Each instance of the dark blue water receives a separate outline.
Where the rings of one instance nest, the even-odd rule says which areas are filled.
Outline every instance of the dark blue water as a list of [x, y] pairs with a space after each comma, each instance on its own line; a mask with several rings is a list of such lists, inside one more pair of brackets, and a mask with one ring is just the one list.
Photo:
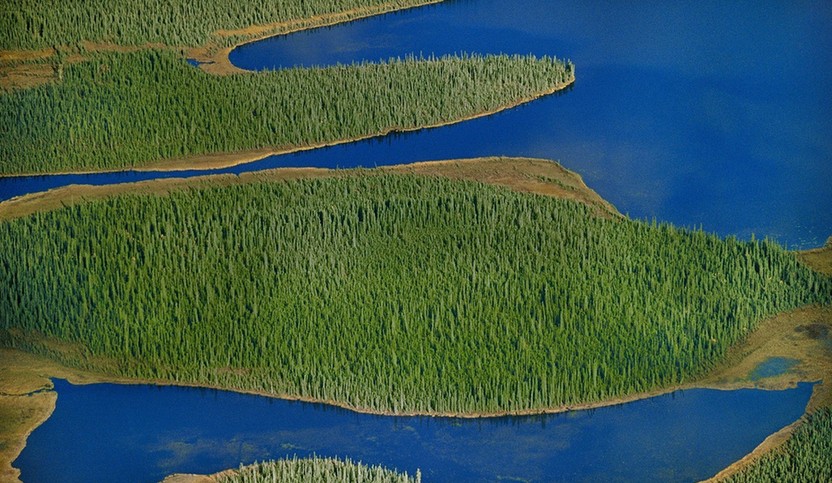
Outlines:
[[810, 383], [785, 391], [741, 390], [688, 390], [618, 406], [546, 416], [475, 419], [370, 416], [319, 404], [301, 403], [206, 389], [102, 384], [77, 387], [56, 379], [57, 407], [51, 418], [35, 430], [14, 466], [22, 469], [23, 482], [157, 481], [173, 472], [207, 473], [266, 459], [310, 455], [348, 457], [369, 464], [379, 464], [413, 474], [419, 467], [426, 481], [494, 481], [500, 479], [531, 481], [694, 481], [709, 477], [750, 451], [768, 435], [800, 418], [813, 389]]
[[[248, 44], [231, 52], [233, 64], [249, 69], [371, 61], [415, 53], [427, 55], [463, 52], [551, 55], [573, 59], [577, 66], [577, 84], [567, 95], [542, 99], [502, 114], [447, 127], [278, 157], [218, 172], [238, 172], [284, 166], [366, 167], [426, 160], [496, 155], [534, 156], [555, 159], [581, 174], [590, 186], [623, 211], [636, 218], [653, 218], [743, 238], [769, 236], [791, 247], [819, 246], [832, 231], [832, 102], [827, 90], [832, 81], [832, 2], [737, 1], [635, 2], [596, 1], [571, 3], [548, 0], [460, 0]], [[205, 170], [180, 173], [131, 173], [0, 180], [0, 199], [71, 183], [103, 184], [161, 177], [200, 175]]]

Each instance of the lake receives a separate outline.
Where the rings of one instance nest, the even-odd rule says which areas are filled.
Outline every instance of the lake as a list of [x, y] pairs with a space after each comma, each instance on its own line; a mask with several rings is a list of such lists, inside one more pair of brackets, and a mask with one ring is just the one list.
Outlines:
[[[698, 227], [725, 236], [769, 236], [793, 249], [820, 246], [832, 230], [832, 100], [827, 91], [832, 82], [832, 2], [561, 2], [546, 0], [460, 0], [248, 44], [231, 52], [232, 63], [250, 70], [379, 60], [414, 53], [439, 55], [460, 52], [554, 55], [575, 61], [578, 81], [566, 94], [549, 96], [500, 114], [449, 126], [270, 158], [217, 171], [135, 172], [0, 178], [0, 200], [70, 184], [107, 184], [212, 173], [237, 173], [277, 167], [369, 167], [429, 160], [499, 155], [553, 158], [582, 175], [590, 187], [630, 216]], [[132, 481], [155, 481], [172, 472], [208, 473], [256, 461], [293, 455], [339, 456], [413, 472], [420, 467], [426, 481], [493, 481], [497, 479], [532, 481], [693, 481], [710, 476], [755, 448], [766, 436], [801, 417], [811, 392], [809, 383], [785, 391], [693, 389], [608, 408], [544, 416], [478, 419], [370, 416], [330, 407], [204, 389], [101, 384], [78, 387], [57, 379], [58, 403], [54, 415], [33, 433], [17, 462], [25, 481], [110, 481], [129, 474]], [[783, 370], [777, 360], [760, 377]]]
[[347, 457], [369, 464], [379, 464], [413, 474], [419, 467], [425, 481], [696, 481], [713, 475], [752, 450], [770, 434], [800, 418], [813, 389], [807, 382], [784, 391], [690, 389], [617, 406], [549, 415], [474, 419], [375, 416], [319, 404], [295, 402], [217, 390], [167, 386], [99, 384], [77, 386], [55, 379], [58, 401], [54, 414], [33, 432], [14, 466], [21, 469], [23, 482], [85, 482], [108, 481], [156, 481], [173, 472], [208, 473], [268, 459], [310, 455]]
[[368, 167], [428, 160], [501, 155], [553, 158], [582, 175], [590, 187], [631, 217], [664, 221], [746, 239], [753, 235], [771, 237], [793, 249], [820, 246], [832, 232], [832, 99], [826, 91], [832, 80], [832, 42], [832, 5], [828, 2], [784, 2], [764, 1], [724, 2], [562, 2], [546, 0], [453, 1], [252, 43], [231, 51], [232, 63], [248, 70], [370, 61], [411, 54], [438, 55], [461, 52], [554, 55], [576, 62], [577, 83], [566, 95], [550, 96], [493, 116], [446, 127], [384, 137], [317, 150], [281, 156], [223, 170], [168, 173], [127, 172], [107, 174], [0, 178], [0, 199], [70, 184], [106, 184], [213, 173], [237, 173], [276, 167]]

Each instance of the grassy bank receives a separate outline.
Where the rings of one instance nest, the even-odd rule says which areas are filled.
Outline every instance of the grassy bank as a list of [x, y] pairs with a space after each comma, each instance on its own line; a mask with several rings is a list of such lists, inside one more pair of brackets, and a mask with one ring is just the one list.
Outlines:
[[230, 152], [268, 147], [277, 151], [453, 122], [521, 103], [566, 86], [575, 79], [572, 64], [549, 58], [494, 56], [476, 56], [397, 60], [386, 63], [213, 76], [188, 66], [182, 58], [170, 51], [145, 50], [131, 53], [98, 53], [86, 62], [66, 66], [62, 82], [0, 94], [0, 174], [43, 172], [112, 170], [148, 165], [165, 159], [220, 152]]
[[[4, 291], [0, 303], [2, 343], [58, 358], [65, 363], [121, 376], [194, 383], [335, 401], [355, 407], [396, 412], [484, 412], [537, 409], [617, 397], [684, 382], [708, 370], [765, 316], [811, 303], [829, 304], [832, 281], [805, 268], [793, 255], [768, 242], [743, 243], [661, 225], [596, 218], [585, 205], [466, 182], [400, 175], [256, 184], [171, 193], [167, 196], [122, 196], [0, 223]], [[74, 355], [52, 349], [54, 340], [77, 344], [81, 351]]]
[[52, 389], [51, 377], [69, 378], [78, 383], [99, 382], [105, 380], [72, 370], [67, 369], [47, 359], [16, 351], [0, 348], [0, 416], [0, 482], [18, 481], [20, 471], [10, 465], [16, 459], [22, 450], [29, 434], [52, 414], [57, 400], [57, 395]]

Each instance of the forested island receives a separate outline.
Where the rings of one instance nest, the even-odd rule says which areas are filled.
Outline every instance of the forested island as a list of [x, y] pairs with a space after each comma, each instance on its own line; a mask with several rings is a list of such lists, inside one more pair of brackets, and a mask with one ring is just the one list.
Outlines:
[[[356, 170], [277, 170], [253, 175], [167, 180], [117, 186], [64, 188], [0, 202], [0, 345], [8, 372], [2, 376], [3, 464], [13, 461], [28, 433], [50, 413], [56, 401], [45, 374], [94, 381], [192, 385], [325, 403], [376, 414], [476, 417], [544, 413], [617, 403], [699, 384], [724, 388], [748, 386], [730, 370], [765, 353], [752, 335], [774, 333], [781, 317], [800, 317], [794, 324], [822, 346], [832, 297], [828, 248], [797, 256], [771, 240], [723, 238], [699, 230], [628, 219], [586, 187], [578, 176], [547, 160], [495, 158]], [[268, 36], [436, 2], [351, 0], [337, 1], [119, 2], [25, 2], [0, 14], [0, 175], [228, 166], [263, 156], [459, 122], [506, 109], [564, 89], [575, 82], [575, 64], [553, 57], [466, 54], [392, 59], [386, 62], [253, 73], [213, 64], [191, 67], [186, 58], [223, 59], [234, 45]], [[830, 477], [830, 391], [824, 378], [802, 423], [788, 430], [779, 446], [720, 475], [729, 481], [822, 480]], [[421, 481], [421, 477], [345, 460], [314, 458], [270, 462], [212, 475], [209, 481]], [[828, 353], [815, 348], [807, 377], [828, 378]], [[9, 466], [2, 477], [17, 477]]]

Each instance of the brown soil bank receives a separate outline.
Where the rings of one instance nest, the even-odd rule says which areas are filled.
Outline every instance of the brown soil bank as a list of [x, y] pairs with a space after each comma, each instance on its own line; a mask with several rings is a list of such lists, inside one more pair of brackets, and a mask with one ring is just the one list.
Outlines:
[[427, 162], [370, 169], [337, 170], [313, 168], [281, 168], [238, 175], [225, 174], [179, 179], [163, 179], [106, 186], [72, 185], [40, 193], [29, 194], [0, 203], [0, 220], [22, 217], [36, 212], [52, 210], [93, 199], [100, 199], [127, 193], [165, 194], [175, 190], [243, 184], [258, 182], [312, 178], [369, 176], [392, 172], [431, 176], [442, 176], [454, 179], [474, 181], [504, 186], [517, 191], [570, 199], [587, 204], [600, 216], [611, 217], [621, 216], [612, 205], [607, 202], [585, 184], [579, 175], [562, 167], [558, 163], [542, 159], [489, 157], [462, 160]]
[[[593, 404], [554, 408], [546, 412], [555, 412], [619, 404], [676, 390], [697, 387], [724, 389], [751, 387], [774, 389], [789, 387], [800, 381], [824, 381], [817, 385], [809, 404], [809, 411], [815, 408], [832, 404], [832, 307], [805, 307], [764, 320], [755, 332], [743, 343], [732, 349], [723, 364], [703, 379], [684, 385]], [[47, 377], [61, 377], [77, 384], [104, 382], [137, 383], [153, 383], [154, 381], [130, 380], [88, 373], [63, 367], [44, 358], [9, 349], [0, 349], [0, 365], [4, 370], [0, 375], [0, 421], [4, 422], [0, 429], [0, 481], [13, 481], [19, 473], [10, 466], [25, 445], [25, 438], [52, 413], [57, 398]], [[748, 376], [757, 365], [770, 357], [788, 357], [801, 361], [786, 374], [756, 382], [750, 381]], [[718, 479], [728, 475], [784, 442], [797, 425], [791, 425], [768, 438], [750, 454], [719, 474]], [[175, 481], [213, 481], [204, 475], [177, 475]], [[75, 349], [56, 345], [52, 348], [58, 353]], [[25, 394], [44, 389], [31, 397]]]
[[10, 465], [24, 448], [26, 439], [33, 430], [45, 421], [53, 412], [57, 399], [50, 377], [68, 378], [78, 383], [103, 382], [104, 378], [99, 378], [74, 370], [67, 369], [47, 359], [11, 349], [0, 348], [0, 406], [0, 482], [17, 481], [21, 472]]
[[[43, 193], [24, 196], [0, 204], [0, 220], [25, 216], [35, 212], [126, 193], [147, 193], [162, 196], [175, 190], [305, 178], [369, 176], [390, 172], [410, 173], [425, 176], [443, 176], [500, 185], [519, 191], [569, 198], [590, 205], [601, 216], [620, 217], [616, 210], [586, 186], [579, 177], [554, 162], [536, 159], [500, 158], [477, 159], [423, 163], [366, 170], [282, 169], [240, 175], [215, 175], [198, 178], [157, 180], [131, 184], [95, 187], [87, 186], [71, 186]], [[552, 408], [549, 412], [617, 404], [655, 395], [681, 388], [704, 387], [727, 389], [742, 387], [784, 388], [801, 381], [824, 381], [816, 386], [808, 410], [832, 404], [832, 307], [805, 307], [764, 320], [746, 341], [732, 348], [722, 365], [702, 379], [680, 387], [673, 387], [592, 405]], [[46, 419], [54, 408], [56, 396], [47, 377], [64, 377], [75, 383], [84, 383], [109, 381], [141, 383], [67, 369], [45, 359], [16, 351], [0, 349], [0, 439], [0, 480], [14, 480], [18, 474], [10, 465], [22, 449], [29, 433]], [[800, 362], [786, 374], [756, 382], [749, 381], [749, 376], [756, 366], [770, 357], [795, 358]], [[794, 425], [773, 435], [748, 456], [719, 475], [723, 476], [750, 462], [787, 439]], [[820, 272], [832, 262], [832, 250], [828, 248], [798, 254], [808, 264]], [[74, 348], [55, 345], [53, 349], [57, 353]]]
[[798, 252], [798, 257], [808, 266], [818, 272], [827, 275], [832, 276], [832, 236], [827, 239], [824, 247]]
[[[196, 47], [189, 47], [151, 43], [143, 45], [121, 45], [117, 43], [95, 42], [80, 42], [83, 52], [128, 51], [145, 48], [168, 48], [183, 52], [186, 57], [202, 62], [200, 68], [209, 73], [221, 75], [244, 71], [233, 66], [227, 55], [237, 46], [270, 37], [308, 29], [322, 27], [387, 13], [438, 3], [444, 0], [422, 0], [405, 6], [390, 2], [328, 14], [279, 22], [257, 25], [235, 30], [219, 30], [213, 33], [212, 39], [204, 45]], [[37, 50], [0, 50], [0, 90], [24, 89], [60, 80], [60, 72], [52, 64], [58, 52], [53, 48], [44, 48]], [[73, 53], [60, 61], [68, 63], [83, 61], [86, 57], [81, 53]], [[67, 52], [73, 52], [72, 48], [62, 46], [58, 49]]]
[[[832, 405], [832, 308], [805, 307], [764, 320], [758, 329], [743, 343], [733, 348], [722, 365], [700, 381], [684, 386], [684, 388], [699, 387], [726, 389], [753, 387], [772, 389], [781, 389], [792, 386], [801, 381], [824, 381], [815, 387], [807, 412], [819, 407]], [[802, 421], [801, 420], [771, 435], [751, 453], [707, 481], [716, 482], [729, 476], [785, 442]], [[799, 360], [799, 364], [786, 374], [756, 382], [749, 381], [750, 372], [770, 357], [787, 357]], [[164, 482], [189, 483], [206, 483], [214, 481], [228, 471], [211, 475], [190, 475], [180, 474], [172, 475]], [[625, 399], [590, 405], [596, 407], [634, 400], [669, 391], [664, 390], [649, 394], [636, 395]]]
[[[254, 42], [278, 35], [283, 35], [303, 30], [334, 25], [372, 16], [439, 3], [444, 0], [425, 0], [403, 8], [392, 4], [384, 4], [376, 6], [349, 10], [332, 14], [283, 22], [252, 26], [247, 28], [234, 30], [222, 30], [215, 32], [216, 40], [204, 46], [189, 49], [187, 56], [200, 62], [200, 68], [206, 72], [218, 75], [224, 75], [244, 71], [234, 66], [229, 59], [230, 52], [235, 48], [241, 45]], [[225, 39], [240, 39], [230, 46], [224, 46]]]

